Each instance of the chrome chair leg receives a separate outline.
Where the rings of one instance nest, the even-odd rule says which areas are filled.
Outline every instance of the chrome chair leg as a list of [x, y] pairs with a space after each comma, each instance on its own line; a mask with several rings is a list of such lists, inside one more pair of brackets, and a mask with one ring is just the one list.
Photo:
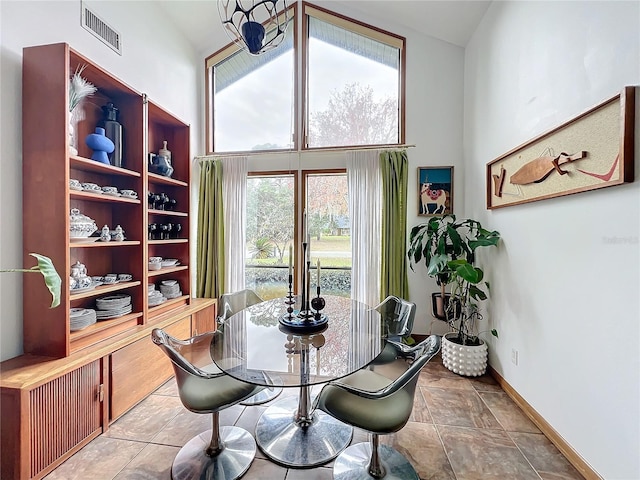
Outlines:
[[240, 478], [249, 468], [255, 456], [256, 450], [255, 440], [249, 432], [241, 428], [233, 426], [219, 427], [219, 413], [212, 413], [212, 429], [204, 432], [193, 438], [181, 448], [174, 460], [171, 470], [171, 480], [189, 480], [193, 479], [208, 480], [220, 479], [231, 480]]
[[379, 436], [376, 434], [371, 434], [371, 455], [368, 467], [369, 474], [375, 478], [383, 478], [386, 473], [385, 469], [381, 461], [379, 453]]
[[334, 463], [333, 474], [333, 480], [371, 480], [371, 478], [389, 480], [420, 480], [417, 472], [408, 460], [398, 451], [386, 445], [379, 445], [377, 449], [373, 447], [375, 441], [375, 437], [372, 442], [365, 442], [352, 445], [343, 451], [336, 459]]

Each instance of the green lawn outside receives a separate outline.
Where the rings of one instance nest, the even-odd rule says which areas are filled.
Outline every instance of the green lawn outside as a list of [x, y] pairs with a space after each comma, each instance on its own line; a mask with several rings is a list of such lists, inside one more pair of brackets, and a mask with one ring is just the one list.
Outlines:
[[[330, 252], [350, 252], [350, 236], [322, 236], [319, 241], [314, 237], [311, 238], [311, 261], [313, 267], [315, 263], [317, 257], [313, 255], [313, 251]], [[286, 249], [282, 264], [277, 257], [262, 259], [246, 259], [246, 266], [271, 266], [280, 265], [288, 267], [288, 249]], [[351, 257], [332, 257], [323, 255], [320, 259], [322, 267], [351, 267]]]

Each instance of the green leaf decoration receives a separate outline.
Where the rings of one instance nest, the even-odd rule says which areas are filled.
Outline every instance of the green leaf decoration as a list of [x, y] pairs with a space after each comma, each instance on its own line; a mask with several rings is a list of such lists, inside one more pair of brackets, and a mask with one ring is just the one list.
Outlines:
[[32, 270], [38, 270], [43, 275], [46, 285], [52, 296], [52, 302], [50, 308], [54, 308], [60, 305], [61, 287], [62, 281], [53, 264], [50, 258], [36, 253], [30, 253], [30, 255], [36, 258], [38, 262], [37, 267], [33, 267]]
[[491, 334], [497, 338], [499, 338], [498, 331], [496, 329], [492, 329], [491, 332]]

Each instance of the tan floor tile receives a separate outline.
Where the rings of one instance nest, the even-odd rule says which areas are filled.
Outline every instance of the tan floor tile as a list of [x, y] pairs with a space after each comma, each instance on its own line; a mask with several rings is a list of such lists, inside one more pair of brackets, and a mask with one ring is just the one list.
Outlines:
[[381, 442], [392, 446], [408, 459], [423, 480], [455, 480], [455, 476], [447, 457], [435, 426], [409, 422], [402, 430], [392, 435], [381, 436]]
[[170, 421], [179, 413], [184, 410], [179, 398], [166, 396], [151, 395], [111, 425], [109, 429], [103, 436], [109, 437], [149, 442]]
[[45, 477], [46, 480], [111, 480], [141, 451], [145, 448], [145, 443], [111, 438], [100, 436], [92, 441], [50, 474]]
[[414, 403], [412, 413], [409, 419], [409, 421], [424, 423], [434, 423], [428, 409], [425, 399], [420, 388], [417, 388], [414, 397]]
[[156, 444], [169, 445], [171, 446], [181, 447], [194, 437], [212, 428], [212, 414], [196, 414], [185, 409], [166, 424], [163, 429], [156, 434], [150, 441]]
[[467, 427], [502, 429], [501, 426], [475, 390], [468, 391], [455, 389], [429, 388], [420, 387], [432, 417], [434, 424], [445, 425], [451, 425]]
[[287, 469], [272, 462], [261, 458], [255, 458], [251, 466], [241, 479], [244, 480], [285, 480], [287, 473]]
[[333, 480], [333, 469], [328, 467], [319, 467], [321, 468], [307, 469], [289, 469], [285, 480]]
[[438, 367], [427, 368], [431, 365], [436, 365], [439, 360], [433, 359], [421, 372], [418, 381], [418, 386], [432, 387], [447, 388], [467, 390], [474, 390], [471, 382], [468, 378], [457, 375], [450, 371], [440, 364]]
[[[421, 480], [530, 480], [573, 480], [582, 478], [578, 473], [549, 441], [541, 433], [528, 433], [532, 425], [491, 377], [468, 378], [459, 376], [444, 368], [438, 355], [421, 372], [410, 421], [399, 433], [381, 436], [381, 442], [392, 445], [409, 459], [419, 473]], [[211, 414], [195, 414], [185, 409], [180, 402], [175, 381], [171, 380], [111, 426], [108, 433], [97, 438], [48, 476], [46, 480], [170, 480], [170, 466], [180, 448], [194, 436], [211, 428]], [[258, 449], [253, 464], [242, 480], [330, 480], [334, 461], [313, 469], [287, 469], [268, 460]], [[220, 425], [238, 425], [253, 433], [258, 418], [267, 407], [285, 397], [299, 395], [299, 388], [288, 388], [277, 399], [260, 406], [233, 406], [220, 412]], [[404, 361], [378, 367], [378, 373], [392, 376], [407, 367]], [[351, 444], [370, 441], [368, 432], [355, 428]], [[322, 389], [320, 385], [312, 388], [312, 399]]]
[[479, 392], [484, 392], [505, 393], [495, 379], [488, 374], [486, 374], [479, 377], [470, 377], [468, 378], [474, 389]]
[[175, 457], [179, 453], [180, 448], [163, 445], [148, 444], [113, 480], [158, 480], [171, 478], [171, 466]]
[[539, 480], [539, 477], [506, 432], [501, 430], [479, 429], [437, 425], [447, 455], [458, 480], [503, 480], [507, 479], [528, 480]]
[[545, 480], [580, 480], [584, 478], [568, 461], [552, 443], [543, 434], [521, 433], [510, 433], [510, 436], [539, 474]]
[[158, 395], [173, 396], [179, 396], [177, 384], [174, 377], [170, 379], [153, 393]]
[[541, 433], [534, 423], [530, 420], [526, 416], [508, 396], [506, 393], [499, 393], [479, 392], [479, 395], [505, 430], [511, 432]]

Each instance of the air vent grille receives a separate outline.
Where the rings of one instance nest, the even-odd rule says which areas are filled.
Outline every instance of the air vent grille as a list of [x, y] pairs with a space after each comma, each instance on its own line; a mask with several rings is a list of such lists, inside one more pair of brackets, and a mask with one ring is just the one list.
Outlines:
[[119, 54], [122, 56], [121, 35], [100, 18], [93, 12], [83, 4], [82, 7], [82, 18], [81, 22], [83, 27]]

